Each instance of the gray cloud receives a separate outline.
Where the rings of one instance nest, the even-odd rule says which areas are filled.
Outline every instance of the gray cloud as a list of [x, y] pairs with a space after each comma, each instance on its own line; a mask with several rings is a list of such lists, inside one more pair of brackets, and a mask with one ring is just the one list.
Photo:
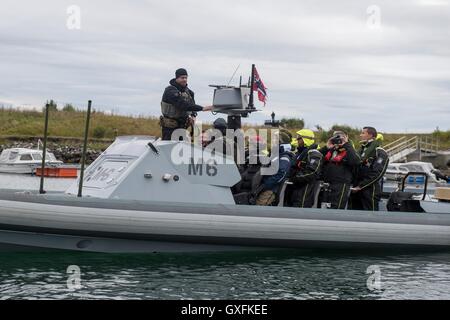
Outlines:
[[[240, 1], [133, 1], [112, 3], [104, 0], [44, 1], [7, 1], [2, 2], [0, 17], [0, 102], [21, 106], [41, 106], [46, 99], [53, 98], [60, 103], [71, 102], [83, 107], [90, 98], [98, 108], [128, 114], [158, 115], [161, 93], [177, 67], [185, 66], [191, 74], [190, 85], [196, 92], [198, 103], [211, 103], [212, 91], [207, 84], [226, 83], [238, 64], [242, 66], [237, 75], [248, 77], [251, 63], [256, 63], [261, 76], [269, 89], [269, 103], [263, 111], [248, 118], [250, 122], [263, 121], [274, 111], [280, 116], [302, 116], [310, 126], [320, 124], [326, 127], [339, 122], [359, 126], [372, 124], [386, 131], [427, 131], [435, 128], [450, 129], [450, 6], [448, 0], [354, 1], [262, 1], [244, 3]], [[81, 30], [66, 29], [67, 7], [73, 3], [81, 7]], [[381, 9], [381, 28], [373, 30], [366, 26], [367, 8], [374, 3]], [[201, 114], [203, 120], [212, 120], [213, 116]]]

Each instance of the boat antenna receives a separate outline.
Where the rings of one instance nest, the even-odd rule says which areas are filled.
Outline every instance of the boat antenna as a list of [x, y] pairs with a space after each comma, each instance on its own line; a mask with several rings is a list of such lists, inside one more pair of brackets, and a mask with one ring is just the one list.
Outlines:
[[44, 191], [44, 177], [46, 154], [47, 139], [48, 133], [48, 123], [49, 111], [50, 105], [47, 103], [45, 107], [45, 115], [44, 136], [43, 149], [42, 156], [41, 173], [39, 194], [43, 194], [47, 192]]
[[227, 82], [227, 86], [229, 86], [234, 77], [238, 70], [240, 66], [240, 64], [239, 64], [232, 75], [228, 83]]
[[92, 102], [90, 99], [88, 102], [87, 116], [86, 120], [84, 138], [83, 149], [82, 153], [81, 164], [80, 177], [79, 182], [78, 197], [82, 197], [82, 192], [84, 175], [85, 161], [86, 157], [87, 145], [89, 128], [91, 109]]

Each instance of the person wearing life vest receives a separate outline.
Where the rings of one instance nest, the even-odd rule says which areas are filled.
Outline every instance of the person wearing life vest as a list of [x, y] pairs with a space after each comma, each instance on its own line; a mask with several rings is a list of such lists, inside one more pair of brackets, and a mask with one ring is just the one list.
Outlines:
[[162, 140], [171, 140], [173, 132], [177, 129], [186, 129], [192, 126], [198, 111], [208, 111], [212, 110], [212, 106], [203, 107], [196, 104], [193, 91], [189, 89], [187, 83], [188, 75], [185, 69], [182, 68], [177, 70], [176, 69], [175, 78], [170, 81], [170, 85], [165, 89], [161, 103], [161, 109], [162, 115], [160, 118], [160, 125], [162, 129]]
[[226, 157], [234, 157], [235, 163], [237, 159], [237, 150], [236, 145], [233, 140], [227, 137], [227, 133], [228, 125], [226, 120], [222, 118], [219, 118], [214, 121], [212, 130], [207, 131], [212, 135], [209, 137], [209, 141], [206, 145], [211, 149], [211, 151], [220, 153], [224, 155], [223, 161], [226, 161]]
[[225, 154], [227, 150], [226, 147], [226, 136], [227, 124], [226, 120], [222, 118], [218, 118], [213, 122], [213, 126], [212, 129], [214, 130], [210, 139], [209, 143], [213, 143], [215, 141], [220, 141], [220, 142], [223, 146], [223, 148], [217, 148], [221, 151], [220, 152]]
[[378, 134], [376, 129], [372, 127], [364, 127], [360, 135], [361, 141], [361, 147], [359, 151], [359, 155], [362, 160], [357, 172], [356, 183], [352, 189], [352, 193], [350, 201], [349, 208], [356, 210], [361, 210], [378, 211], [382, 192], [381, 187], [381, 182], [388, 166], [389, 162], [389, 158], [387, 153], [384, 149], [380, 147], [381, 142], [377, 138]]
[[336, 131], [330, 139], [328, 140], [327, 145], [320, 149], [323, 156], [323, 166], [322, 175], [323, 181], [329, 185], [328, 190], [324, 195], [325, 202], [329, 204], [327, 208], [336, 209], [345, 209], [347, 204], [350, 193], [350, 189], [354, 180], [356, 169], [360, 163], [360, 159], [348, 138], [347, 133], [340, 131]]
[[289, 206], [305, 208], [312, 208], [314, 204], [316, 187], [321, 171], [323, 157], [322, 153], [318, 150], [318, 146], [315, 142], [315, 135], [313, 131], [308, 129], [303, 129], [297, 132], [297, 150], [292, 174], [290, 180], [293, 184], [288, 187], [286, 191], [286, 204]]
[[[269, 156], [269, 153], [267, 149], [267, 143], [265, 139], [258, 135], [249, 135], [248, 144], [244, 151], [244, 163], [238, 165], [238, 169], [241, 175], [241, 181], [232, 188], [233, 193], [252, 192], [256, 194], [261, 185], [262, 178], [261, 173], [261, 168], [264, 161], [261, 161], [261, 158], [265, 158]], [[236, 154], [241, 151], [236, 148]]]
[[291, 151], [291, 146], [290, 142], [292, 137], [288, 131], [284, 130], [280, 130], [278, 142], [279, 152], [278, 156], [272, 159], [272, 162], [277, 161], [278, 163], [278, 170], [276, 174], [263, 177], [261, 186], [257, 192], [256, 201], [256, 205], [263, 206], [267, 206], [276, 205], [277, 196], [287, 178], [289, 177], [290, 172], [295, 156]]

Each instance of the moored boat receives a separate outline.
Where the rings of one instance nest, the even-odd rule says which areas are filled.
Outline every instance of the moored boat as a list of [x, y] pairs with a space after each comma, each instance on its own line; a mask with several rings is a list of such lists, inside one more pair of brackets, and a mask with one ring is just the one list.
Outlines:
[[[3, 150], [0, 156], [0, 173], [33, 174], [36, 168], [42, 164], [42, 150], [38, 150], [25, 148], [12, 148]], [[53, 153], [47, 151], [45, 162], [47, 166], [58, 166], [64, 163], [61, 161], [57, 160]]]

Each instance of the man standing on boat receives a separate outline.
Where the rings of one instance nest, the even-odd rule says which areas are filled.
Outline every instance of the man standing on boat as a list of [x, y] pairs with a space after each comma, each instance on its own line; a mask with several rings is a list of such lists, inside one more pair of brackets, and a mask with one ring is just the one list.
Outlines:
[[285, 191], [289, 195], [288, 204], [293, 207], [312, 208], [314, 204], [316, 187], [318, 183], [323, 157], [322, 153], [318, 150], [318, 146], [315, 142], [315, 135], [313, 131], [308, 129], [303, 129], [297, 132], [297, 149], [294, 172], [290, 180], [293, 184], [290, 188], [292, 192]]
[[350, 189], [354, 180], [354, 174], [360, 163], [360, 158], [350, 142], [346, 133], [341, 131], [336, 131], [330, 139], [328, 140], [327, 145], [320, 149], [320, 151], [323, 155], [323, 180], [329, 187], [326, 193], [324, 191], [324, 199], [321, 201], [327, 203], [330, 209], [346, 209], [350, 193]]
[[189, 89], [187, 84], [188, 76], [186, 69], [181, 68], [175, 71], [175, 78], [170, 81], [170, 85], [165, 90], [162, 98], [161, 107], [162, 115], [160, 118], [160, 123], [162, 130], [162, 140], [171, 140], [172, 134], [176, 129], [187, 129], [193, 125], [198, 111], [208, 111], [212, 110], [212, 106], [203, 107], [196, 104], [193, 91]]
[[356, 210], [363, 210], [378, 211], [382, 192], [380, 183], [386, 171], [389, 161], [389, 157], [385, 150], [380, 147], [381, 143], [377, 138], [378, 134], [376, 129], [372, 127], [364, 127], [360, 135], [361, 141], [361, 148], [359, 152], [361, 163], [358, 169], [355, 187], [352, 188], [352, 193], [349, 205], [350, 208]]

